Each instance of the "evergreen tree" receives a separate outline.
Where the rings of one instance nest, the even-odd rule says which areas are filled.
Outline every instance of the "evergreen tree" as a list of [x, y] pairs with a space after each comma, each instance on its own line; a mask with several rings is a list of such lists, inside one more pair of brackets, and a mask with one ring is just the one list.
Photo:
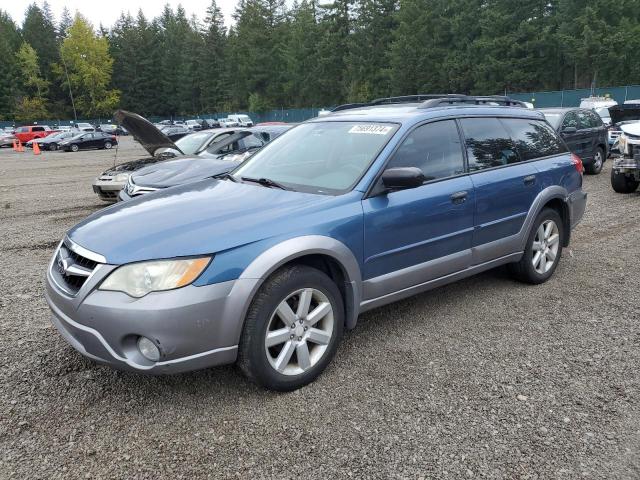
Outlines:
[[0, 119], [14, 119], [15, 104], [17, 93], [17, 83], [19, 72], [12, 60], [15, 56], [21, 42], [21, 37], [16, 25], [7, 13], [0, 9], [0, 56], [3, 60], [2, 68], [0, 68]]
[[222, 13], [215, 0], [212, 0], [207, 12], [203, 33], [203, 46], [198, 57], [201, 67], [201, 98], [202, 108], [205, 113], [214, 113], [223, 108], [228, 99], [228, 90], [227, 85], [229, 79], [225, 60], [226, 34]]

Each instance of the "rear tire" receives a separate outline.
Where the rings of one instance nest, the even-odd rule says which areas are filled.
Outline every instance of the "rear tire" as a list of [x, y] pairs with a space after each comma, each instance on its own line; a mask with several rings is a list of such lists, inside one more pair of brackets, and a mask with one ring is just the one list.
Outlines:
[[343, 300], [335, 283], [324, 273], [314, 268], [299, 265], [284, 268], [272, 275], [259, 290], [249, 307], [240, 341], [237, 364], [247, 377], [264, 388], [280, 391], [292, 391], [310, 383], [322, 373], [334, 357], [343, 332], [344, 320]]
[[104, 143], [104, 148], [107, 149], [111, 149], [112, 147], [112, 143], [108, 141]]
[[57, 149], [57, 144], [53, 143], [49, 144], [49, 150], [52, 151], [56, 151]]
[[640, 184], [640, 182], [624, 174], [620, 173], [616, 173], [614, 169], [611, 172], [611, 185], [615, 192], [625, 194], [629, 193], [633, 193], [637, 189]]
[[593, 162], [590, 164], [585, 166], [585, 171], [587, 174], [594, 175], [601, 173], [604, 164], [605, 158], [604, 150], [600, 147], [597, 147], [596, 152], [594, 156]]
[[527, 241], [524, 253], [520, 261], [508, 265], [510, 273], [515, 279], [525, 283], [534, 284], [540, 284], [546, 282], [553, 274], [561, 258], [564, 234], [564, 227], [561, 217], [555, 209], [545, 208], [540, 212], [533, 225]]

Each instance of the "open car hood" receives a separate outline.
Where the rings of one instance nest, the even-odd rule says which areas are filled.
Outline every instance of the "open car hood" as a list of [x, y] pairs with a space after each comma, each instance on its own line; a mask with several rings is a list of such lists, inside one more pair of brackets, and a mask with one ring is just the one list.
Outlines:
[[612, 124], [617, 124], [623, 122], [627, 122], [640, 121], [640, 105], [630, 104], [619, 105], [613, 106], [608, 108], [610, 115]]
[[163, 148], [171, 148], [181, 153], [184, 153], [176, 146], [174, 142], [170, 139], [151, 123], [143, 117], [137, 114], [123, 110], [119, 110], [114, 113], [114, 119], [122, 126], [153, 156], [158, 149]]

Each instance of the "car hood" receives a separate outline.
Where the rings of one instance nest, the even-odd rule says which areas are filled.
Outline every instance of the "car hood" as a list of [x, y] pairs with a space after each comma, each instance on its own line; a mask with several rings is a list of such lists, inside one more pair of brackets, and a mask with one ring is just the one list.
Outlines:
[[634, 121], [640, 121], [640, 105], [625, 104], [623, 105], [619, 105], [613, 106], [608, 108], [610, 115], [612, 124], [617, 124], [621, 122]]
[[638, 121], [639, 122], [625, 124], [621, 125], [620, 128], [625, 134], [628, 134], [634, 136], [640, 136], [640, 121]]
[[71, 229], [68, 233], [70, 239], [81, 246], [105, 257], [109, 264], [118, 264], [163, 258], [212, 254], [269, 238], [301, 230], [305, 225], [324, 220], [329, 208], [351, 201], [348, 195], [336, 197], [280, 190], [253, 184], [237, 183], [227, 180], [208, 179], [199, 182], [163, 190], [111, 206], [95, 213]]
[[188, 157], [179, 159], [167, 161], [144, 167], [136, 172], [132, 177], [132, 181], [137, 185], [146, 187], [159, 188], [164, 188], [189, 183], [207, 178], [220, 173], [231, 171], [239, 165], [238, 162], [218, 160], [210, 158], [194, 157]]
[[160, 148], [171, 148], [176, 150], [181, 153], [183, 152], [176, 146], [174, 142], [151, 123], [140, 115], [123, 110], [119, 110], [114, 113], [114, 119], [122, 126], [152, 155]]

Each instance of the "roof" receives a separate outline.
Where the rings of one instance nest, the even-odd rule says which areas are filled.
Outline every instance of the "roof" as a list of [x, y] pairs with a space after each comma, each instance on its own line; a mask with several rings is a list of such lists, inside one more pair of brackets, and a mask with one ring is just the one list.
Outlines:
[[565, 107], [559, 108], [546, 108], [536, 109], [542, 113], [546, 113], [553, 114], [553, 113], [560, 114], [575, 110], [585, 110], [578, 107]]
[[421, 108], [423, 103], [403, 103], [401, 104], [391, 104], [364, 106], [333, 112], [328, 115], [311, 120], [311, 122], [338, 121], [372, 121], [376, 122], [411, 123], [425, 119], [455, 116], [514, 116], [528, 118], [541, 118], [542, 114], [538, 111], [526, 108], [510, 106], [470, 105], [446, 105], [427, 108]]

